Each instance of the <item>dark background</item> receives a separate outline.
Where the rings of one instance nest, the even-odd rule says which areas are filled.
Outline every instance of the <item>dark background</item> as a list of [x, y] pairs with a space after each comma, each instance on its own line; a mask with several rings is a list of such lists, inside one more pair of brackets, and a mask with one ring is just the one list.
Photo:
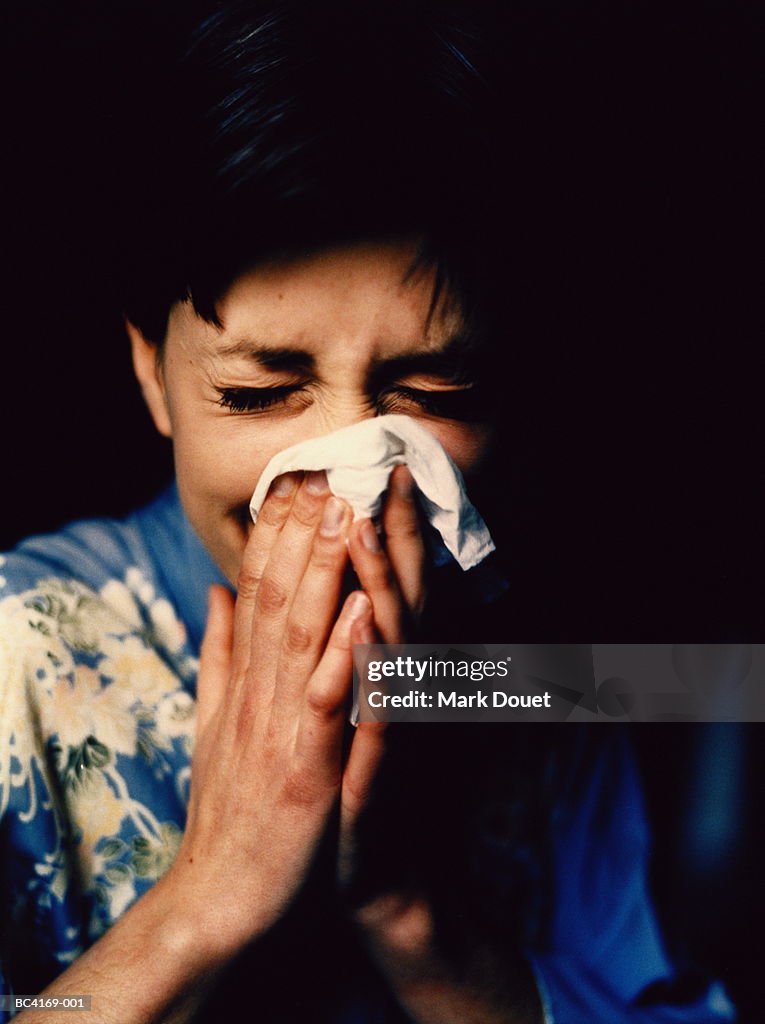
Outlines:
[[[514, 587], [525, 609], [517, 631], [536, 630], [527, 640], [761, 641], [763, 545], [762, 383], [763, 379], [762, 6], [667, 0], [661, 3], [518, 4], [521, 33], [535, 8], [540, 82], [527, 97], [568, 139], [551, 156], [550, 202], [572, 210], [541, 286], [555, 306], [559, 332], [507, 371], [507, 409], [499, 475]], [[142, 88], [140, 33], [154, 30], [137, 3], [25, 3], [5, 4], [2, 328], [0, 435], [4, 460], [0, 548], [78, 516], [120, 515], [151, 496], [171, 474], [170, 449], [153, 432], [134, 383], [110, 274], [114, 170], [131, 140], [120, 135], [118, 97]], [[656, 830], [655, 883], [669, 932], [683, 938], [700, 962], [723, 977], [753, 1020], [764, 895], [757, 862], [763, 839], [761, 727], [661, 725], [633, 730]], [[507, 338], [506, 345], [523, 351], [523, 339]]]

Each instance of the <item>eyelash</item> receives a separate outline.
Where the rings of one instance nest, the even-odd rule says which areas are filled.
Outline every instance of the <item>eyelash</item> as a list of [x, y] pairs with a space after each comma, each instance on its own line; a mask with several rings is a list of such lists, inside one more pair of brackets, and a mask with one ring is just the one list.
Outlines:
[[[416, 403], [424, 412], [437, 417], [455, 419], [475, 419], [480, 408], [480, 398], [473, 386], [447, 391], [429, 391], [401, 386], [381, 392], [376, 403], [382, 412], [386, 412], [391, 402], [402, 398]], [[219, 405], [235, 413], [256, 413], [263, 412], [304, 391], [305, 384], [256, 388], [240, 387], [219, 389]]]
[[265, 388], [251, 388], [243, 387], [218, 389], [220, 397], [218, 404], [237, 413], [264, 411], [281, 402], [293, 394], [300, 392], [304, 389], [304, 385], [282, 385]]
[[479, 419], [480, 401], [476, 388], [472, 386], [451, 390], [432, 390], [416, 389], [400, 386], [382, 394], [378, 400], [378, 404], [382, 403], [386, 398], [403, 399], [416, 403], [426, 413], [436, 417], [459, 420]]

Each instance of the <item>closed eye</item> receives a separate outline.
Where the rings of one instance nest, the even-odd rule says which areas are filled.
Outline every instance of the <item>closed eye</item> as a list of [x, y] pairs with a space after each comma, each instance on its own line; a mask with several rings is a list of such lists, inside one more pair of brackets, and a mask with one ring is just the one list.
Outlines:
[[485, 419], [487, 411], [479, 388], [473, 385], [466, 387], [442, 390], [413, 388], [402, 385], [397, 385], [386, 389], [380, 394], [377, 401], [381, 413], [405, 413], [415, 406], [426, 414], [441, 418], [470, 421]]
[[301, 398], [301, 407], [307, 403], [307, 397], [302, 394], [305, 390], [305, 385], [301, 383], [258, 388], [242, 387], [216, 388], [219, 395], [218, 404], [235, 412], [260, 412], [287, 402], [293, 396]]
[[[401, 414], [420, 413], [436, 417], [464, 421], [479, 421], [486, 418], [486, 404], [480, 388], [474, 385], [448, 389], [435, 389], [415, 388], [398, 384], [386, 388], [377, 395], [375, 403], [379, 414], [397, 413]], [[226, 387], [216, 388], [219, 396], [218, 404], [234, 413], [259, 413], [282, 407], [289, 411], [300, 411], [312, 403], [306, 382], [291, 384], [257, 388], [251, 387]]]

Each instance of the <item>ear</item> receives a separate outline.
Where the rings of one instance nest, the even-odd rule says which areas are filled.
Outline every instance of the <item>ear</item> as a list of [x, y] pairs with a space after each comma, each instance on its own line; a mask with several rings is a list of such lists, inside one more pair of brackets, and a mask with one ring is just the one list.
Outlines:
[[168, 409], [162, 364], [158, 358], [158, 349], [157, 344], [146, 339], [135, 325], [126, 320], [125, 325], [131, 343], [133, 367], [145, 401], [156, 427], [160, 434], [168, 438], [172, 436], [172, 427]]

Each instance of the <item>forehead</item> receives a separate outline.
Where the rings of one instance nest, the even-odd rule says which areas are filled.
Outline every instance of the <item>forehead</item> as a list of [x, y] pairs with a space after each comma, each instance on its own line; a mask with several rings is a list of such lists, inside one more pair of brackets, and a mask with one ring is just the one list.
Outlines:
[[221, 357], [241, 358], [250, 351], [271, 348], [300, 350], [317, 355], [329, 345], [347, 345], [356, 350], [373, 348], [379, 358], [395, 357], [415, 351], [440, 351], [460, 332], [461, 319], [448, 295], [441, 296], [433, 309], [435, 271], [429, 267], [415, 267], [417, 248], [413, 242], [357, 244], [263, 264], [236, 279], [217, 305], [222, 329], [209, 325], [194, 315], [189, 303], [180, 311], [182, 331], [189, 341], [189, 334]]

